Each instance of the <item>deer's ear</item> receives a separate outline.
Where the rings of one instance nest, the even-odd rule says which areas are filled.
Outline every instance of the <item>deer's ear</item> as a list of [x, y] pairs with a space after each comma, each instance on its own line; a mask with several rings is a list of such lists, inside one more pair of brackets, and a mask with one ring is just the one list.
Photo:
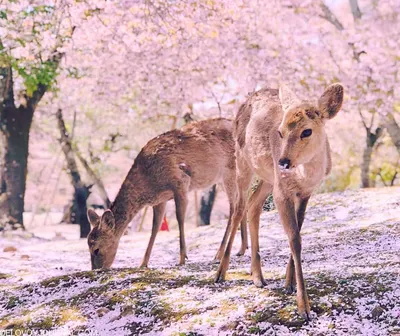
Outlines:
[[285, 84], [281, 84], [279, 88], [279, 97], [282, 107], [282, 108], [285, 113], [289, 110], [291, 106], [298, 104], [300, 101], [297, 97], [294, 92], [289, 89]]
[[344, 94], [344, 89], [341, 83], [336, 83], [329, 86], [318, 100], [318, 106], [321, 112], [322, 112], [322, 116], [326, 118], [331, 119], [336, 116], [342, 106]]
[[90, 224], [94, 227], [98, 226], [100, 222], [100, 218], [94, 210], [90, 209], [88, 209], [87, 213], [88, 219]]
[[101, 224], [102, 228], [112, 230], [114, 230], [115, 226], [115, 219], [113, 213], [112, 214], [111, 210], [106, 210], [103, 214], [101, 220]]

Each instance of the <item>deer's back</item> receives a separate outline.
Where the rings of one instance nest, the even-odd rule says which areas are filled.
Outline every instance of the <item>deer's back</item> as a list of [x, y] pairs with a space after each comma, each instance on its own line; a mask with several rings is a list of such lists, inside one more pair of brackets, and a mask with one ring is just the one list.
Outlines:
[[214, 119], [204, 121], [191, 123], [179, 130], [173, 130], [160, 135], [147, 143], [137, 157], [133, 168], [141, 172], [141, 174], [147, 178], [149, 182], [158, 188], [162, 188], [167, 189], [180, 182], [183, 173], [189, 176], [191, 181], [190, 189], [197, 189], [207, 187], [219, 181], [228, 170], [235, 169], [234, 152], [234, 141], [232, 135], [232, 121], [225, 119]]
[[263, 88], [249, 96], [246, 102], [241, 106], [235, 119], [234, 128], [234, 137], [237, 142], [242, 158], [251, 163], [253, 168], [259, 176], [268, 181], [273, 181], [273, 153], [278, 150], [273, 146], [277, 133], [278, 128], [283, 116], [283, 112], [279, 100], [277, 89]]

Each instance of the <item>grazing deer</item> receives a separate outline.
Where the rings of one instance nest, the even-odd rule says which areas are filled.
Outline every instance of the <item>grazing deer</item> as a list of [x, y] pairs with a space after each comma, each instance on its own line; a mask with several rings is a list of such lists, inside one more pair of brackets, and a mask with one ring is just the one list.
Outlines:
[[229, 264], [232, 245], [238, 225], [246, 209], [246, 195], [254, 173], [258, 175], [261, 181], [249, 201], [248, 212], [251, 242], [251, 271], [254, 284], [262, 288], [265, 284], [261, 268], [259, 249], [259, 223], [263, 204], [267, 196], [272, 193], [285, 231], [288, 237], [291, 253], [286, 272], [286, 290], [292, 293], [297, 282], [297, 300], [299, 312], [304, 319], [309, 319], [310, 308], [304, 282], [301, 261], [301, 239], [300, 232], [303, 222], [308, 201], [313, 191], [331, 170], [331, 159], [329, 143], [324, 129], [326, 121], [336, 116], [341, 107], [343, 99], [343, 85], [334, 83], [326, 89], [316, 104], [308, 101], [301, 101], [286, 86], [281, 86], [279, 90], [266, 88], [252, 94], [240, 108], [235, 120], [234, 135], [236, 142], [237, 186], [239, 194], [232, 219], [232, 232], [216, 276], [216, 283], [224, 280]]
[[[173, 130], [165, 133], [151, 140], [146, 144], [138, 155], [109, 210], [105, 211], [101, 217], [92, 210], [88, 210], [88, 217], [93, 229], [88, 236], [88, 243], [91, 256], [92, 269], [111, 267], [115, 257], [120, 239], [132, 218], [145, 206], [153, 206], [153, 223], [151, 237], [141, 267], [147, 267], [154, 242], [164, 216], [167, 201], [173, 198], [175, 203], [180, 236], [180, 265], [184, 264], [187, 257], [184, 230], [184, 219], [188, 201], [188, 191], [207, 188], [221, 181], [228, 196], [230, 207], [230, 215], [224, 237], [215, 259], [221, 259], [230, 230], [231, 221], [236, 195], [236, 171], [232, 131], [233, 125], [232, 120], [220, 118], [190, 123], [180, 130]], [[243, 255], [247, 247], [246, 219], [242, 219], [242, 245], [238, 254]]]

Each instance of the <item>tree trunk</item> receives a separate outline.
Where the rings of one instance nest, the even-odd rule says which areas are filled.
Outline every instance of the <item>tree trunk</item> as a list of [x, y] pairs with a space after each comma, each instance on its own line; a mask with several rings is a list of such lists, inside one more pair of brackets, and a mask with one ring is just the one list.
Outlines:
[[74, 190], [74, 198], [72, 210], [71, 217], [74, 217], [80, 226], [80, 238], [86, 238], [90, 230], [90, 224], [87, 217], [87, 199], [90, 194], [90, 190], [91, 186], [85, 186], [81, 180], [80, 173], [79, 173], [72, 147], [70, 137], [66, 129], [61, 110], [58, 110], [56, 115], [61, 136], [60, 141], [62, 148], [66, 158], [69, 173]]
[[370, 171], [370, 167], [373, 149], [377, 141], [383, 133], [383, 127], [376, 127], [375, 133], [370, 131], [372, 130], [368, 127], [366, 127], [366, 147], [364, 148], [362, 164], [361, 165], [361, 188], [368, 188], [373, 186], [374, 182], [371, 181]]
[[201, 204], [199, 213], [200, 221], [199, 225], [202, 226], [206, 225], [210, 225], [211, 214], [215, 199], [216, 193], [216, 185], [213, 185], [212, 187], [204, 191], [201, 198]]
[[371, 141], [369, 141], [369, 137], [367, 134], [367, 139], [365, 148], [364, 149], [362, 162], [361, 167], [361, 187], [364, 188], [368, 188], [371, 186], [370, 175], [370, 166], [373, 149], [371, 145]]
[[6, 219], [6, 223], [10, 224], [12, 229], [24, 228], [23, 221], [24, 203], [29, 146], [29, 132], [32, 122], [33, 114], [34, 110], [28, 106], [16, 108], [14, 106], [4, 107], [2, 118], [2, 131], [4, 138], [4, 156], [1, 174], [1, 187], [0, 192], [3, 196], [0, 208], [0, 216]]
[[85, 186], [82, 186], [75, 189], [74, 197], [77, 206], [75, 216], [80, 226], [80, 238], [85, 238], [87, 237], [89, 233], [91, 228], [87, 216], [87, 198], [89, 197], [90, 193], [90, 192], [89, 188]]
[[392, 141], [400, 155], [400, 128], [396, 121], [394, 117], [391, 113], [387, 113], [385, 120], [384, 119], [385, 126], [392, 140]]
[[[0, 68], [0, 131], [3, 138], [4, 147], [4, 157], [0, 171], [0, 222], [5, 216], [6, 222], [4, 223], [9, 223], [13, 229], [24, 228], [23, 219], [24, 205], [29, 147], [29, 133], [32, 122], [34, 112], [39, 102], [48, 89], [47, 85], [39, 83], [35, 91], [30, 96], [24, 91], [20, 93], [23, 98], [23, 103], [16, 108], [14, 97], [14, 90], [13, 71], [11, 65], [6, 57], [1, 59]], [[54, 54], [48, 60], [53, 66], [56, 71], [63, 55], [55, 50]], [[0, 51], [4, 48], [0, 39]]]

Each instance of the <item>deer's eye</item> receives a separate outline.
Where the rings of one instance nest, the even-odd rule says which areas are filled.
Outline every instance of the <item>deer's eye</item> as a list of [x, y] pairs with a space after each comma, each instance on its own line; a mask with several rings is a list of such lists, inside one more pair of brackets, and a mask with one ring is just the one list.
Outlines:
[[283, 138], [283, 136], [281, 132], [279, 130], [278, 133], [281, 139]]
[[94, 255], [97, 256], [98, 256], [99, 252], [99, 249], [95, 249], [94, 251]]
[[311, 129], [308, 129], [304, 130], [301, 134], [301, 138], [305, 138], [310, 136], [312, 135], [312, 131]]

